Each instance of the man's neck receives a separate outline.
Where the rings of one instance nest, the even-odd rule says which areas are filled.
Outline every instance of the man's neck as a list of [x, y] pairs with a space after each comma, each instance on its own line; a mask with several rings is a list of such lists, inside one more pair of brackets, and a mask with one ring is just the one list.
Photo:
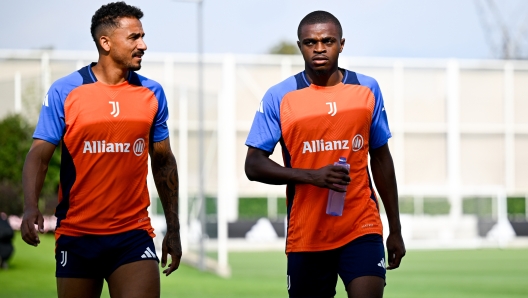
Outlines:
[[108, 85], [116, 85], [121, 83], [125, 81], [128, 75], [129, 71], [128, 69], [123, 69], [119, 67], [112, 61], [103, 57], [100, 57], [98, 63], [91, 68], [97, 80]]
[[341, 71], [340, 71], [337, 66], [335, 68], [325, 73], [317, 72], [310, 68], [305, 67], [305, 71], [308, 81], [312, 84], [325, 87], [332, 86], [339, 84], [343, 80], [343, 75]]

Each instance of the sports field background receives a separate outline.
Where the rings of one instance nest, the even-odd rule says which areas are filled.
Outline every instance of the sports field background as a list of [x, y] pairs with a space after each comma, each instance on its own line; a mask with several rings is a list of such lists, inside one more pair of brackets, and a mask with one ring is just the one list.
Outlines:
[[[515, 298], [528, 297], [528, 249], [481, 249], [483, 250], [408, 251], [400, 269], [388, 272], [385, 298], [419, 298], [436, 297]], [[227, 280], [212, 274], [201, 272], [191, 267], [184, 265], [169, 277], [161, 276], [162, 297], [175, 297], [179, 298], [194, 297], [224, 298], [239, 297], [287, 297], [286, 282], [286, 258], [283, 252], [232, 252], [229, 256], [233, 276]], [[15, 236], [15, 254], [7, 271], [0, 270], [0, 297], [56, 297], [53, 259], [54, 240], [51, 234], [41, 236], [41, 244], [36, 248], [24, 244], [18, 232]], [[347, 297], [343, 287], [339, 280], [337, 297]], [[109, 297], [105, 286], [102, 297]]]

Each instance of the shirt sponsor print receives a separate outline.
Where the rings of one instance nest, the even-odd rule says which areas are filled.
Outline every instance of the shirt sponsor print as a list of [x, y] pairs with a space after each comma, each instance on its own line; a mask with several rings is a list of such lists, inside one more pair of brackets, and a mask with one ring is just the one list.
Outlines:
[[128, 153], [133, 152], [137, 156], [141, 156], [144, 151], [146, 146], [145, 141], [142, 137], [136, 140], [131, 149], [131, 143], [125, 142], [106, 142], [106, 140], [84, 141], [83, 153], [97, 154], [100, 153]]
[[358, 151], [363, 148], [364, 143], [363, 138], [359, 133], [351, 140], [341, 140], [325, 141], [324, 139], [307, 141], [303, 141], [303, 147], [302, 152], [303, 154], [308, 153], [312, 153], [325, 151], [342, 150], [347, 150], [351, 149], [354, 151]]

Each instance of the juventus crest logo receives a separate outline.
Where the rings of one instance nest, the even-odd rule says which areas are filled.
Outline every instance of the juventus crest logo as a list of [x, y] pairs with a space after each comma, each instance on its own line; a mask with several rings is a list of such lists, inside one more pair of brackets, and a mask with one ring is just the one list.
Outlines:
[[60, 265], [62, 265], [62, 267], [66, 267], [65, 266], [67, 263], [67, 251], [61, 251], [62, 259]]
[[330, 111], [329, 109], [328, 115], [329, 113], [331, 117], [332, 116], [336, 115], [337, 111], [337, 109], [336, 102], [326, 102], [326, 105], [329, 105]]
[[120, 111], [119, 106], [119, 102], [109, 101], [109, 104], [111, 104], [113, 109], [111, 113], [110, 114], [114, 116], [112, 117], [117, 117], [119, 115]]

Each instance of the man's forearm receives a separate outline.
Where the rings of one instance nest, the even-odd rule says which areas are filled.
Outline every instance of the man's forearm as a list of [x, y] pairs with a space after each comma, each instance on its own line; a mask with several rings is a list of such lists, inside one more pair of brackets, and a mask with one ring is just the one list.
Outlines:
[[394, 169], [391, 162], [390, 164], [380, 165], [375, 168], [373, 166], [373, 175], [375, 180], [374, 182], [378, 187], [377, 189], [380, 195], [384, 205], [389, 224], [389, 228], [391, 232], [401, 231], [401, 226], [399, 216], [399, 211], [398, 196], [397, 185], [395, 176]]
[[[325, 171], [321, 171], [320, 169], [305, 169], [284, 167], [284, 166], [278, 164], [269, 158], [269, 153], [263, 151], [255, 148], [249, 148], [248, 151], [245, 163], [245, 171], [248, 179], [268, 184], [281, 185], [293, 183], [296, 184], [312, 184], [321, 187], [326, 187], [333, 183], [340, 183], [337, 181], [328, 181], [327, 177], [329, 170]], [[343, 173], [339, 174], [343, 177]]]
[[39, 195], [43, 185], [47, 171], [47, 166], [40, 161], [35, 159], [38, 157], [32, 156], [30, 152], [26, 159], [23, 169], [22, 182], [23, 186], [24, 198], [24, 208], [37, 208]]
[[32, 145], [28, 153], [23, 167], [22, 178], [24, 197], [24, 208], [37, 208], [39, 195], [44, 183], [48, 168], [48, 165], [54, 150], [56, 146], [37, 139]]
[[392, 234], [392, 232], [401, 232], [401, 225], [399, 215], [398, 200], [397, 195], [392, 194], [384, 193], [384, 191], [379, 191], [381, 197], [384, 205], [389, 225], [389, 230]]
[[247, 159], [245, 167], [247, 176], [251, 180], [274, 185], [281, 185], [291, 183], [308, 183], [310, 175], [309, 170], [289, 168], [284, 167], [265, 157], [266, 158], [251, 159]]
[[179, 231], [178, 202], [178, 198], [179, 182], [176, 162], [174, 156], [171, 154], [162, 159], [154, 160], [152, 166], [154, 179], [162, 205], [163, 206], [167, 224], [168, 231]]
[[385, 150], [380, 154], [377, 152], [371, 155], [371, 168], [374, 182], [383, 202], [388, 220], [390, 232], [401, 232], [401, 227], [399, 215], [398, 196], [397, 185], [392, 157], [388, 151], [388, 147], [379, 150]]
[[343, 189], [335, 184], [346, 185], [351, 181], [347, 170], [342, 167], [330, 165], [317, 169], [304, 169], [283, 167], [269, 158], [269, 153], [255, 148], [249, 147], [245, 164], [245, 171], [248, 178], [253, 181], [258, 181], [264, 183], [277, 185], [294, 183], [297, 184], [311, 184], [315, 186], [332, 189], [336, 191], [343, 191]]

